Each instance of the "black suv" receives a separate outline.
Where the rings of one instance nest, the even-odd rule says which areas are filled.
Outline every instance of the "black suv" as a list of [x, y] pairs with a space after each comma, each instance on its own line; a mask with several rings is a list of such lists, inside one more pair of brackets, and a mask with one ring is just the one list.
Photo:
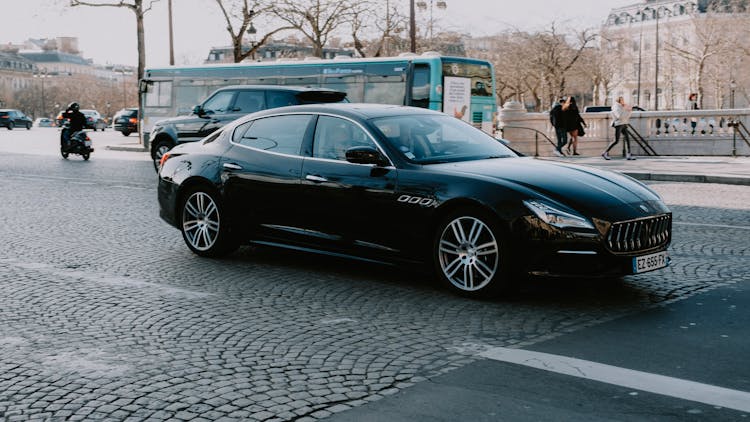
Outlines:
[[138, 108], [125, 108], [116, 113], [113, 118], [113, 126], [115, 131], [121, 132], [124, 136], [128, 136], [132, 133], [137, 132], [138, 128]]
[[151, 155], [157, 172], [162, 155], [178, 144], [197, 141], [230, 122], [247, 114], [262, 110], [291, 105], [319, 103], [346, 102], [346, 93], [323, 88], [313, 88], [290, 86], [260, 85], [239, 85], [220, 88], [214, 92], [201, 104], [194, 107], [191, 115], [171, 118], [157, 122], [151, 132]]
[[33, 121], [22, 112], [18, 110], [12, 109], [0, 109], [0, 127], [5, 127], [9, 130], [13, 130], [15, 126], [16, 127], [25, 127], [28, 131], [32, 126]]

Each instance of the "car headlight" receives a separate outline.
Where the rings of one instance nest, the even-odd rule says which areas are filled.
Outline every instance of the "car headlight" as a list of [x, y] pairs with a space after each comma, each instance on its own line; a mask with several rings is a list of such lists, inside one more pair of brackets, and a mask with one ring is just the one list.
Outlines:
[[555, 227], [563, 229], [568, 228], [575, 228], [594, 229], [593, 225], [589, 220], [582, 216], [571, 212], [562, 210], [548, 203], [538, 200], [524, 200], [524, 205], [536, 215], [540, 219], [546, 223]]

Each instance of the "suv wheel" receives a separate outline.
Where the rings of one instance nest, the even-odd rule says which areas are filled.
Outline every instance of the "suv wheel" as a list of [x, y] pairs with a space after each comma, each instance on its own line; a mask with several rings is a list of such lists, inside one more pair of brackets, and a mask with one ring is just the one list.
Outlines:
[[174, 145], [170, 141], [162, 140], [158, 140], [154, 146], [152, 156], [154, 167], [157, 172], [158, 172], [161, 159], [165, 153], [172, 149]]
[[10, 122], [7, 127], [8, 130], [13, 130], [14, 128], [14, 123], [12, 122]]
[[26, 124], [26, 129], [29, 130], [31, 129], [32, 124], [28, 122]]

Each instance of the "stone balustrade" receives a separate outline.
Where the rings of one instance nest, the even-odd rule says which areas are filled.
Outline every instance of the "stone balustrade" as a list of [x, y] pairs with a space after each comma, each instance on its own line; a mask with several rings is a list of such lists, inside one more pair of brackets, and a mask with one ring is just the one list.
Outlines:
[[[750, 147], [738, 134], [736, 138], [731, 122], [738, 121], [750, 129], [750, 109], [733, 109], [728, 110], [658, 111], [632, 112], [630, 123], [659, 155], [668, 155], [693, 156], [700, 155], [713, 156], [750, 155]], [[552, 156], [556, 140], [555, 132], [549, 121], [549, 113], [527, 113], [521, 104], [516, 102], [507, 102], [498, 113], [498, 131], [497, 136], [509, 141], [511, 146], [518, 151], [528, 155]], [[592, 156], [600, 154], [614, 138], [614, 130], [611, 126], [612, 119], [609, 112], [581, 113], [588, 126], [585, 136], [579, 138], [579, 154]], [[630, 142], [635, 155], [645, 155], [644, 151], [634, 142]], [[610, 153], [617, 153], [623, 149], [618, 145]]]

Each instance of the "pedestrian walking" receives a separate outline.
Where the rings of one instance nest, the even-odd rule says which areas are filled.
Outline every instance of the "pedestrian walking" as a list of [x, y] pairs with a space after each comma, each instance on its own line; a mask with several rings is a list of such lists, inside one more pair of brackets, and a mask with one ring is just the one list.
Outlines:
[[[698, 97], [698, 93], [691, 93], [688, 98], [687, 106], [688, 110], [699, 110], [699, 106], [697, 101]], [[697, 120], [695, 116], [690, 118], [691, 123], [691, 127], [692, 131], [691, 134], [695, 134], [696, 129], [697, 125]]]
[[560, 156], [564, 155], [562, 149], [567, 143], [567, 130], [564, 123], [563, 108], [563, 103], [567, 100], [563, 97], [551, 109], [549, 114], [550, 122], [555, 129], [557, 139], [556, 154]]
[[570, 136], [570, 140], [567, 145], [567, 149], [568, 155], [580, 155], [577, 150], [578, 148], [578, 137], [585, 134], [583, 128], [586, 124], [580, 113], [579, 109], [573, 96], [569, 96], [562, 107], [563, 111], [563, 123], [568, 135]]
[[601, 155], [606, 161], [611, 159], [608, 153], [619, 141], [621, 136], [623, 137], [623, 141], [625, 148], [627, 160], [635, 160], [630, 151], [630, 135], [627, 128], [629, 123], [629, 119], [632, 112], [632, 107], [626, 104], [624, 97], [620, 96], [612, 106], [611, 115], [613, 119], [612, 125], [615, 129], [615, 138], [613, 142], [609, 144], [605, 151]]

